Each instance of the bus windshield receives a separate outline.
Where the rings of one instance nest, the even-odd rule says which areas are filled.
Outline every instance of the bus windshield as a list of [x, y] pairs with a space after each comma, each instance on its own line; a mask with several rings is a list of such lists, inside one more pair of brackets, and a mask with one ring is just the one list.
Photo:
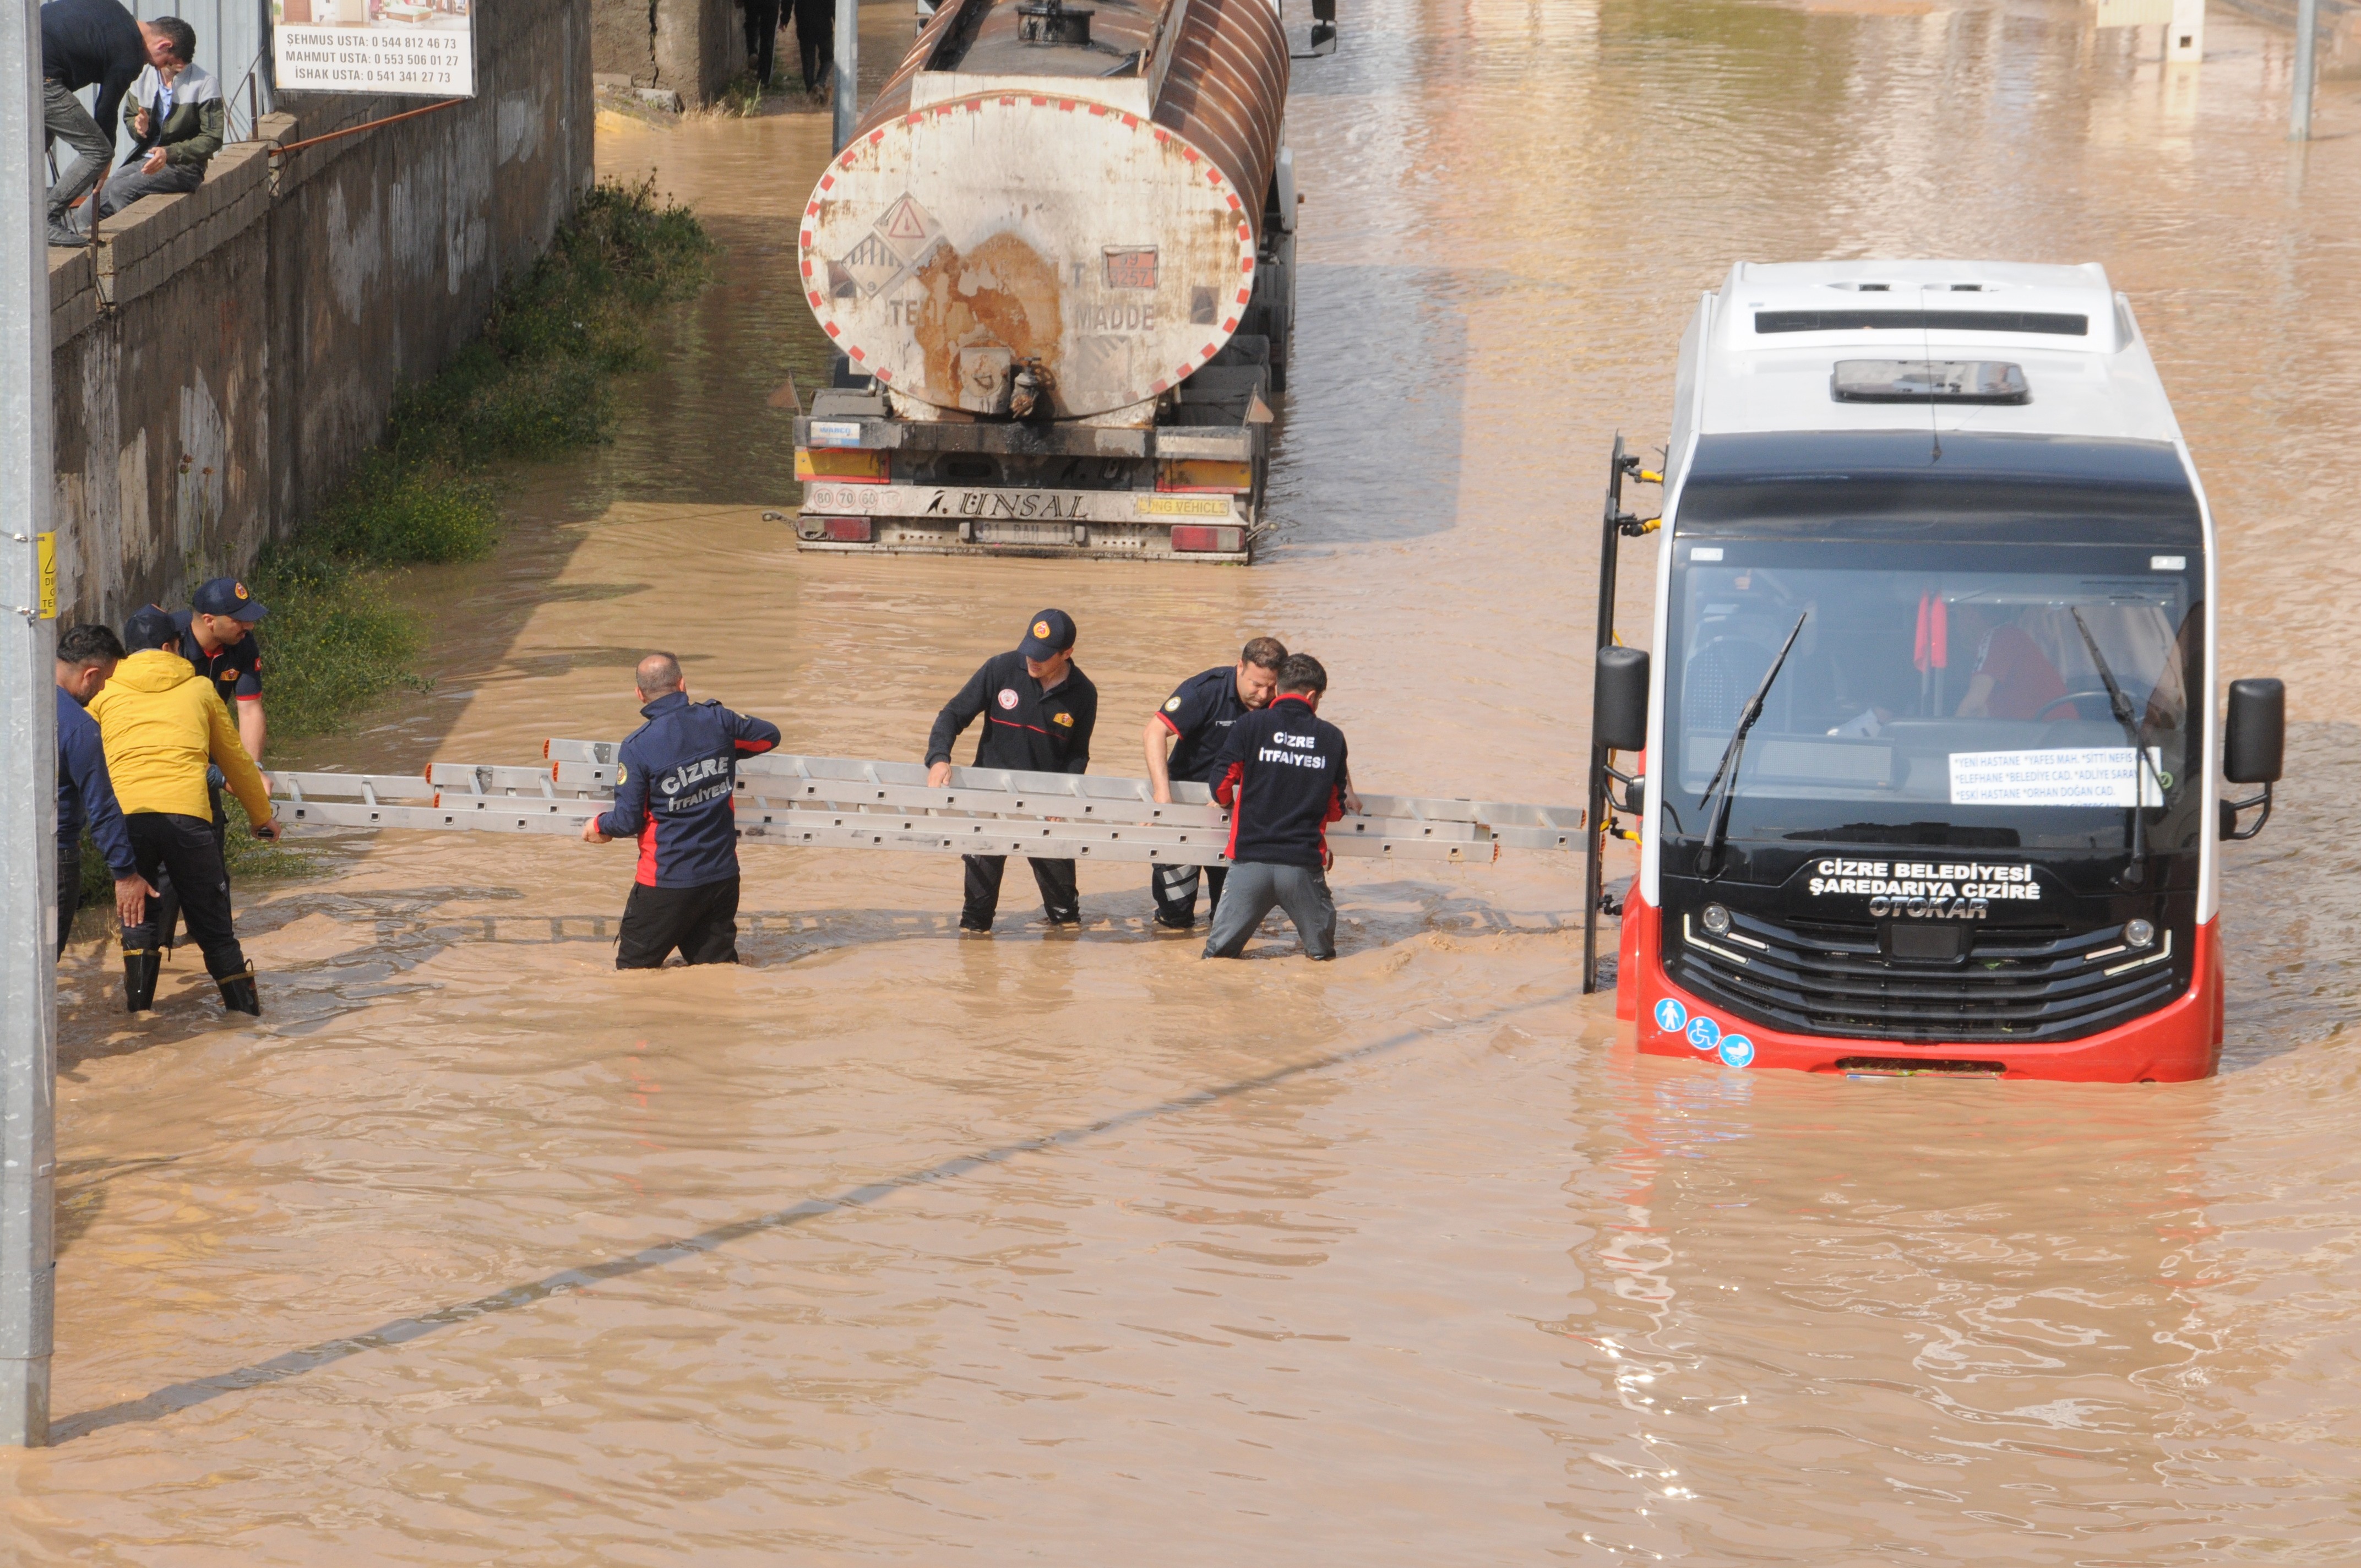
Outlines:
[[2186, 546], [2154, 549], [2119, 544], [1880, 543], [1729, 537], [1676, 540], [1664, 682], [1668, 829], [1690, 838], [1705, 832], [1705, 798], [1746, 701], [1758, 690], [1799, 618], [1803, 625], [1769, 689], [1730, 785], [1730, 839], [2121, 850], [2135, 799], [2152, 809], [2148, 842], [2159, 851], [2193, 847], [2201, 753], [2188, 694], [2202, 691], [2202, 559]]

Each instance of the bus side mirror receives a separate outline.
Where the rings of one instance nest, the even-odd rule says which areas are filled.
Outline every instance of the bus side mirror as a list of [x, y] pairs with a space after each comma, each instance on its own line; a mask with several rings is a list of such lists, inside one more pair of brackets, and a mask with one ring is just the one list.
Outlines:
[[1647, 744], [1650, 674], [1650, 654], [1644, 650], [1616, 645], [1598, 649], [1595, 670], [1592, 743], [1608, 751], [1640, 751]]
[[2275, 678], [2235, 679], [2230, 685], [2223, 775], [2231, 782], [2240, 784], [2273, 784], [2282, 775], [2285, 723], [2284, 683]]
[[[2272, 787], [2282, 774], [2285, 727], [2283, 682], [2274, 678], [2246, 678], [2231, 683], [2224, 747], [2224, 776], [2232, 783], [2263, 784], [2262, 793], [2243, 801], [2219, 800], [2219, 837], [2228, 840], [2246, 840], [2257, 837], [2271, 816]], [[2260, 806], [2259, 816], [2242, 828], [2238, 823], [2240, 812]]]

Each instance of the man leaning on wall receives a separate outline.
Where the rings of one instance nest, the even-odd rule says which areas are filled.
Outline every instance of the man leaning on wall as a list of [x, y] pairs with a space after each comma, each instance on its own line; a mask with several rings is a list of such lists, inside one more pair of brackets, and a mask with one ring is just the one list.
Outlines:
[[[64, 141], [77, 155], [49, 189], [47, 207], [49, 240], [52, 246], [73, 247], [88, 244], [88, 235], [66, 220], [71, 210], [102, 178], [114, 151], [120, 105], [125, 94], [144, 69], [185, 66], [172, 37], [156, 23], [137, 22], [117, 0], [46, 0], [39, 9], [44, 83], [45, 138]], [[89, 86], [97, 88], [94, 108], [85, 111], [74, 93]]]

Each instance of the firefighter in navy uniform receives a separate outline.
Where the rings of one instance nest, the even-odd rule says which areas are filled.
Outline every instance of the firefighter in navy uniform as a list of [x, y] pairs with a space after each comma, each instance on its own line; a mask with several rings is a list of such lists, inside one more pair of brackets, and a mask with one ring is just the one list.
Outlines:
[[1346, 740], [1341, 729], [1316, 715], [1328, 683], [1324, 668], [1310, 655], [1298, 653], [1284, 661], [1271, 706], [1234, 725], [1219, 759], [1215, 799], [1232, 808], [1227, 895], [1212, 922], [1203, 958], [1235, 959], [1273, 905], [1283, 906], [1298, 929], [1305, 957], [1322, 961], [1334, 958], [1335, 909], [1323, 873], [1334, 859], [1325, 840], [1325, 827], [1360, 805], [1350, 784]]
[[[931, 787], [947, 787], [951, 776], [951, 747], [958, 735], [980, 716], [986, 719], [974, 758], [974, 766], [1079, 774], [1086, 773], [1098, 702], [1095, 686], [1073, 663], [1074, 622], [1063, 610], [1045, 609], [1031, 620], [1019, 648], [989, 659], [939, 712], [930, 732], [926, 757]], [[966, 856], [961, 930], [987, 934], [992, 928], [1005, 868], [1005, 856]], [[1079, 927], [1081, 916], [1073, 860], [1032, 858], [1029, 861], [1043, 900], [1046, 921], [1053, 927]]]
[[[1275, 693], [1278, 672], [1289, 654], [1278, 639], [1258, 636], [1246, 644], [1235, 665], [1212, 668], [1181, 683], [1144, 728], [1143, 740], [1148, 776], [1158, 803], [1171, 804], [1173, 780], [1214, 784], [1221, 773], [1215, 763], [1236, 720], [1269, 706]], [[1159, 927], [1184, 931], [1193, 929], [1200, 866], [1161, 865], [1151, 870], [1151, 888]], [[1218, 907], [1226, 874], [1220, 867], [1204, 867], [1209, 922]]]
[[687, 964], [736, 963], [736, 916], [740, 887], [733, 790], [737, 760], [775, 749], [781, 731], [767, 720], [737, 714], [712, 701], [691, 704], [675, 655], [651, 653], [638, 664], [634, 680], [647, 722], [621, 743], [613, 809], [585, 823], [583, 838], [593, 844], [631, 838], [641, 846], [636, 875], [620, 926], [617, 969], [658, 969], [676, 947]]

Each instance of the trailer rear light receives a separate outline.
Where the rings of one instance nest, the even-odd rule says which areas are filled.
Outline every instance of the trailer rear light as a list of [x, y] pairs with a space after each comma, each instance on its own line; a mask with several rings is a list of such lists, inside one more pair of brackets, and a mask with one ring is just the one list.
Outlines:
[[1248, 494], [1254, 487], [1250, 463], [1219, 460], [1182, 459], [1159, 462], [1157, 488], [1162, 492]]
[[806, 515], [796, 520], [796, 532], [799, 539], [815, 542], [867, 543], [873, 542], [873, 521], [866, 517], [819, 517]]
[[799, 446], [796, 453], [796, 479], [806, 484], [819, 479], [858, 483], [885, 483], [889, 481], [889, 454], [883, 450], [811, 448]]
[[1233, 526], [1176, 525], [1170, 529], [1170, 545], [1175, 552], [1235, 554], [1243, 549], [1244, 528]]

